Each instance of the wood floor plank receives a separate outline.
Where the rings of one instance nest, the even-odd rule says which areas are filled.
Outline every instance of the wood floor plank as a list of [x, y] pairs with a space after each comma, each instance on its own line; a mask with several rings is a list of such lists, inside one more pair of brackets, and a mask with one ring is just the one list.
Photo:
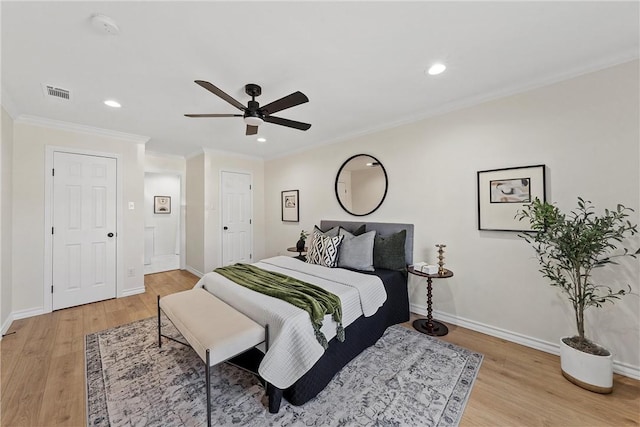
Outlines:
[[0, 342], [0, 353], [2, 357], [0, 359], [0, 378], [7, 380], [1, 382], [0, 395], [5, 392], [5, 386], [9, 384], [11, 377], [15, 371], [16, 364], [20, 358], [30, 330], [34, 323], [26, 319], [21, 319], [13, 322], [7, 333]]
[[[185, 271], [174, 271], [145, 276], [146, 293], [98, 302], [14, 322], [8, 332], [16, 331], [16, 334], [5, 336], [0, 343], [0, 401], [0, 426], [86, 426], [84, 359], [84, 335], [155, 315], [157, 294], [164, 295], [192, 288], [199, 278]], [[565, 380], [560, 373], [559, 357], [453, 325], [449, 325], [450, 333], [441, 339], [484, 354], [484, 359], [461, 421], [461, 426], [640, 426], [640, 381], [616, 375], [614, 379], [614, 392], [609, 395], [601, 395], [581, 389]], [[411, 321], [403, 325], [411, 328]]]
[[83, 312], [84, 335], [107, 329], [106, 313], [104, 309], [104, 305], [101, 301], [96, 303], [81, 305]]
[[[85, 408], [86, 393], [84, 372], [76, 367], [84, 365], [85, 361], [84, 349], [78, 351], [67, 353], [52, 357], [47, 375], [46, 386], [43, 393], [43, 404], [38, 421], [38, 425], [45, 426], [77, 426], [86, 425]], [[78, 399], [81, 395], [84, 399]]]

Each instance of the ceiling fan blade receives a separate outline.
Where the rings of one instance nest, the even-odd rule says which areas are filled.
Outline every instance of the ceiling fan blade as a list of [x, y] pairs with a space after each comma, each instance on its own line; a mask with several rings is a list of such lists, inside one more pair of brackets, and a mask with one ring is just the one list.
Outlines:
[[272, 114], [279, 111], [299, 105], [308, 102], [309, 100], [306, 95], [298, 91], [261, 107], [260, 110], [264, 112], [265, 115]]
[[244, 111], [246, 107], [238, 101], [233, 98], [214, 85], [206, 81], [200, 80], [196, 80], [195, 83], [208, 90], [242, 111]]
[[184, 116], [193, 118], [210, 117], [243, 117], [243, 115], [241, 114], [184, 114]]
[[254, 135], [258, 133], [258, 126], [247, 125], [246, 128], [246, 135]]
[[307, 131], [311, 126], [311, 124], [295, 121], [278, 117], [270, 116], [265, 116], [263, 120], [266, 122], [272, 123], [297, 129]]

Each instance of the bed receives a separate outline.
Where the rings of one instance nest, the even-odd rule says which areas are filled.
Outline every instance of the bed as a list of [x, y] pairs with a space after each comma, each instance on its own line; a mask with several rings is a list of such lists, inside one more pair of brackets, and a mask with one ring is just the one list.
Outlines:
[[[329, 343], [326, 349], [302, 335], [287, 335], [296, 333], [300, 322], [311, 323], [307, 313], [283, 301], [272, 298], [231, 283], [217, 273], [208, 273], [196, 285], [212, 293], [259, 323], [268, 323], [275, 332], [274, 341], [266, 355], [263, 348], [256, 348], [231, 360], [235, 364], [258, 374], [268, 383], [269, 407], [270, 412], [278, 412], [282, 397], [295, 405], [302, 405], [317, 395], [345, 365], [364, 350], [374, 344], [389, 326], [410, 320], [406, 270], [377, 268], [373, 271], [359, 271], [349, 268], [329, 268], [311, 264], [289, 257], [274, 257], [255, 263], [258, 267], [286, 274], [324, 287], [323, 283], [329, 283], [330, 291], [340, 296], [343, 306], [343, 319], [345, 323], [345, 339], [342, 343], [336, 336], [336, 325], [326, 320], [322, 328]], [[377, 237], [383, 240], [389, 236], [407, 235], [404, 239], [403, 267], [412, 263], [413, 251], [413, 224], [336, 221], [325, 221], [320, 222], [320, 230], [336, 230], [340, 227], [350, 233], [356, 233], [365, 227], [367, 233], [375, 229]], [[353, 300], [354, 293], [363, 299], [358, 303]], [[291, 317], [298, 319], [295, 327], [291, 327]], [[371, 289], [374, 294], [364, 294], [362, 289]], [[359, 314], [348, 311], [356, 308], [362, 310]], [[263, 312], [265, 306], [269, 306], [270, 313]], [[303, 313], [302, 317], [297, 315], [296, 310]], [[342, 284], [348, 285], [344, 290]]]

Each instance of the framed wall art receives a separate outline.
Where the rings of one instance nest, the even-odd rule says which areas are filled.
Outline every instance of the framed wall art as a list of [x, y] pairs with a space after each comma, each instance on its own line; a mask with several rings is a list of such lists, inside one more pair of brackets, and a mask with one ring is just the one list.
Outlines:
[[289, 190], [281, 192], [281, 205], [282, 221], [289, 222], [299, 222], [299, 190]]
[[154, 214], [171, 214], [171, 196], [154, 196]]
[[520, 231], [532, 231], [528, 222], [524, 221], [518, 221], [515, 217], [517, 212], [536, 198], [542, 201], [546, 201], [545, 179], [545, 165], [534, 165], [481, 171], [477, 171], [478, 211], [478, 230]]

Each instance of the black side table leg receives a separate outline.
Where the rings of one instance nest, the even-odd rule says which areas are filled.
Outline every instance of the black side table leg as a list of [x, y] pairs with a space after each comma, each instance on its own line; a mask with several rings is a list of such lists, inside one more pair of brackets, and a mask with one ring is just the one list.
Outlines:
[[446, 325], [433, 319], [432, 314], [432, 278], [428, 276], [427, 281], [427, 318], [415, 320], [413, 323], [413, 327], [420, 332], [432, 336], [443, 336], [448, 333], [448, 329]]

